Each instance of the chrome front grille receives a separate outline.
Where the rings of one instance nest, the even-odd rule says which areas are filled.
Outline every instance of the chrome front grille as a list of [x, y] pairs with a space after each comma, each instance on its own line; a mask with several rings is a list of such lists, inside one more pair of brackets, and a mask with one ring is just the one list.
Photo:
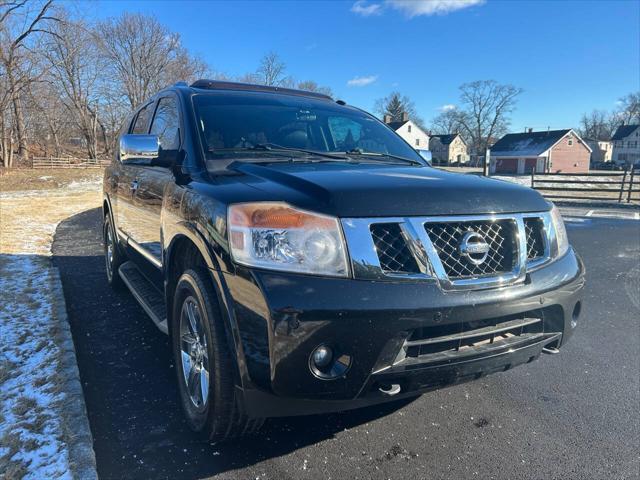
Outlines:
[[[426, 223], [425, 228], [448, 277], [452, 279], [500, 274], [512, 271], [516, 261], [516, 225], [514, 219], [454, 222], [442, 222]], [[466, 232], [474, 232], [480, 235], [488, 245], [488, 251], [486, 257], [481, 263], [477, 264], [460, 252], [460, 245]]]
[[402, 234], [400, 225], [396, 223], [388, 223], [386, 224], [375, 224], [370, 226], [371, 233], [378, 256], [382, 270], [387, 273], [413, 273], [418, 272], [418, 268], [416, 260], [410, 250]]
[[442, 288], [447, 290], [489, 288], [499, 287], [525, 281], [526, 272], [531, 271], [550, 260], [555, 238], [548, 212], [531, 214], [509, 214], [433, 217], [348, 218], [342, 220], [343, 230], [349, 251], [354, 278], [378, 280], [437, 280]]

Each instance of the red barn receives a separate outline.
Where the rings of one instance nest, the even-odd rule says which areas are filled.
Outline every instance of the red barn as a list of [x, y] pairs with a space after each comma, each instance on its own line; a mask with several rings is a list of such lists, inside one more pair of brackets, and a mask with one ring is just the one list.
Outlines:
[[491, 149], [491, 173], [504, 173], [519, 174], [530, 173], [534, 167], [536, 172], [561, 173], [583, 173], [589, 171], [591, 148], [571, 129], [535, 132], [530, 130], [525, 133], [504, 135]]

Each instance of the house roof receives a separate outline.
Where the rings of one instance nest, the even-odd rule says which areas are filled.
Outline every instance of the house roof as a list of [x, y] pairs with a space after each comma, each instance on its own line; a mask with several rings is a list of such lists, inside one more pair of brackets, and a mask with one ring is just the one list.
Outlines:
[[386, 124], [387, 126], [395, 131], [396, 131], [404, 125], [410, 121], [408, 120], [406, 121], [398, 121], [390, 122]]
[[640, 125], [622, 125], [617, 128], [611, 140], [620, 140], [625, 138], [635, 131]]
[[430, 138], [438, 138], [442, 144], [447, 145], [451, 143], [459, 134], [455, 133], [455, 134], [438, 135], [434, 135]]
[[550, 148], [572, 130], [570, 129], [559, 130], [508, 134], [504, 136], [496, 143], [491, 148], [491, 154], [498, 156], [538, 156]]

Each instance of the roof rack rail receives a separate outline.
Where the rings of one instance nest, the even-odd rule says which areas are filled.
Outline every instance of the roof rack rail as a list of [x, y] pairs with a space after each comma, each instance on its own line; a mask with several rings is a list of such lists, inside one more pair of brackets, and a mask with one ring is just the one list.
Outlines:
[[273, 86], [269, 86], [245, 83], [214, 80], [203, 79], [193, 82], [190, 87], [195, 88], [217, 90], [230, 90], [251, 91], [262, 92], [281, 93], [289, 95], [293, 95], [311, 97], [320, 99], [333, 100], [330, 96], [321, 93]]

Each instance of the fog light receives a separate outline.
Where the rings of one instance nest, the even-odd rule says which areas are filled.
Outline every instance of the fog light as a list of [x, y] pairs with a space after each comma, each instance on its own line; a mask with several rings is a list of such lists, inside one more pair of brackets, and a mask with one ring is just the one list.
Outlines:
[[322, 369], [328, 366], [331, 362], [333, 357], [333, 353], [330, 347], [326, 346], [320, 346], [316, 348], [312, 354], [313, 363], [317, 368]]

